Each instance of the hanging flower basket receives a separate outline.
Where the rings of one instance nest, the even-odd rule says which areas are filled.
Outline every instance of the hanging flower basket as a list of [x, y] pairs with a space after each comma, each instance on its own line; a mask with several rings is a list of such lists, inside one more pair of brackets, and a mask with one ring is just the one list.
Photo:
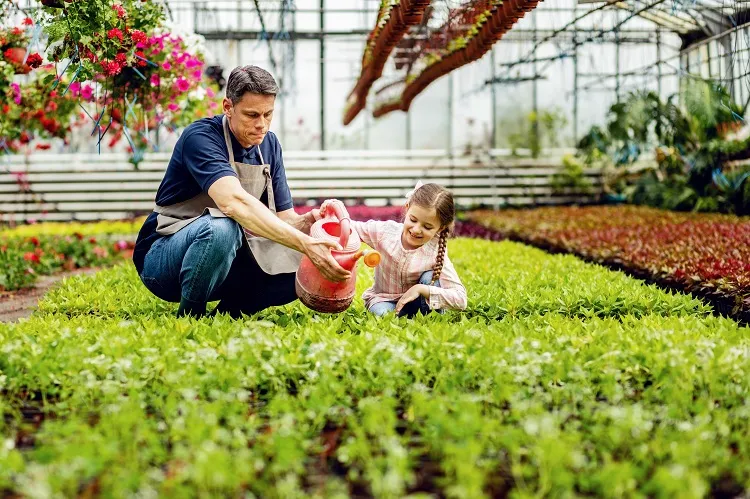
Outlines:
[[3, 52], [3, 56], [7, 62], [11, 63], [15, 68], [15, 74], [28, 74], [32, 68], [22, 62], [25, 60], [27, 52], [25, 48], [19, 47], [12, 47], [7, 49]]
[[147, 41], [148, 37], [163, 21], [165, 17], [163, 6], [158, 2], [141, 2], [137, 0], [88, 0], [65, 3], [65, 11], [54, 10], [53, 15], [43, 18], [42, 25], [49, 38], [48, 43], [55, 46], [50, 58], [56, 61], [69, 60], [73, 62], [65, 69], [75, 74], [78, 81], [94, 80], [98, 77], [113, 77], [118, 75], [127, 67], [136, 67], [140, 60], [136, 50], [136, 46]]
[[[0, 29], [0, 56], [3, 62], [11, 65], [14, 69], [16, 74], [27, 74], [34, 68], [39, 66], [42, 61], [41, 56], [35, 53], [27, 56], [27, 47], [29, 44], [29, 37], [27, 31], [24, 27], [14, 27], [9, 29]], [[32, 20], [28, 18], [23, 23], [29, 25], [33, 24]], [[0, 83], [0, 87], [4, 86]]]

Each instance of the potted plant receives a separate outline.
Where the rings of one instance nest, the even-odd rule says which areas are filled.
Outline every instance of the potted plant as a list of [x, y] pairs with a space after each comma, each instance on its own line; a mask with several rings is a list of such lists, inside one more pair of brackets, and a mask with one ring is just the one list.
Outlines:
[[[27, 48], [29, 44], [29, 38], [27, 30], [23, 27], [16, 26], [11, 28], [0, 29], [0, 55], [5, 62], [13, 67], [15, 74], [28, 74], [32, 69], [41, 65], [42, 59], [40, 55], [36, 53], [32, 54], [27, 57]], [[32, 25], [33, 21], [28, 17], [24, 22], [24, 26]]]
[[22, 84], [14, 83], [10, 85], [10, 98], [2, 108], [0, 115], [0, 125], [1, 135], [17, 148], [18, 144], [26, 144], [35, 138], [44, 139], [58, 138], [66, 140], [76, 117], [77, 102], [75, 97], [70, 94], [64, 96], [59, 92], [49, 89], [44, 82], [45, 73], [54, 74], [54, 69], [40, 69], [38, 77], [31, 82]]
[[72, 62], [70, 72], [77, 72], [76, 78], [81, 81], [94, 80], [97, 76], [110, 77], [116, 76], [126, 67], [134, 67], [140, 61], [136, 46], [147, 41], [150, 33], [163, 22], [165, 13], [161, 4], [154, 2], [141, 2], [137, 0], [89, 0], [85, 1], [64, 2], [63, 9], [46, 7], [40, 22], [48, 36], [50, 45], [56, 44], [50, 57], [57, 62], [68, 58]]

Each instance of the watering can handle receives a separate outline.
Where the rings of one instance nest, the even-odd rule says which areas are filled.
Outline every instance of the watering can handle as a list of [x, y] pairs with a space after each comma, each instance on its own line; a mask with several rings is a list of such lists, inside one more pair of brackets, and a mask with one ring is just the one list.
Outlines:
[[344, 250], [347, 246], [351, 231], [350, 217], [343, 203], [339, 202], [334, 202], [327, 206], [326, 212], [332, 211], [333, 213], [339, 221], [341, 230], [340, 239], [339, 243]]

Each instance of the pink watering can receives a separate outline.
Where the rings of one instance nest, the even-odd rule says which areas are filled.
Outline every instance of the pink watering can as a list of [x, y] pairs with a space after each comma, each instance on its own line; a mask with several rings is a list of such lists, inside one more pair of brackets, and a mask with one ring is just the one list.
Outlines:
[[325, 278], [312, 263], [307, 256], [303, 256], [300, 266], [296, 273], [295, 286], [297, 296], [304, 305], [313, 310], [325, 313], [338, 313], [347, 309], [352, 303], [356, 287], [356, 263], [362, 257], [367, 266], [374, 267], [380, 263], [381, 255], [375, 250], [360, 251], [361, 241], [356, 231], [351, 230], [349, 217], [343, 205], [339, 203], [333, 203], [326, 211], [321, 219], [314, 223], [309, 234], [314, 238], [338, 242], [343, 249], [342, 251], [332, 250], [332, 255], [344, 269], [351, 271], [351, 276], [345, 281], [336, 283]]

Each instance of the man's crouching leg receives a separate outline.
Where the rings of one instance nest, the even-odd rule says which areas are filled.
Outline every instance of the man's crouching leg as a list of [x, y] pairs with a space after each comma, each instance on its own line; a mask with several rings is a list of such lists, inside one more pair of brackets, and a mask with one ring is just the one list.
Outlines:
[[215, 218], [207, 213], [174, 234], [160, 238], [151, 247], [145, 258], [143, 270], [140, 276], [143, 283], [156, 296], [166, 301], [180, 303], [178, 316], [189, 315], [199, 316], [205, 313], [206, 305], [210, 297], [226, 278], [242, 241], [242, 236], [239, 224], [229, 218]]
[[243, 315], [252, 315], [269, 307], [285, 305], [297, 299], [295, 288], [295, 273], [288, 273], [273, 275], [266, 274], [249, 251], [241, 251], [235, 260], [229, 275], [219, 292], [219, 296], [221, 300], [212, 313], [218, 313], [227, 314], [234, 318], [239, 318]]
[[181, 291], [181, 297], [177, 317], [188, 315], [199, 317], [205, 314], [207, 303], [222, 283], [226, 280], [237, 252], [242, 242], [242, 233], [239, 224], [230, 218], [222, 218], [205, 215], [191, 224], [199, 224], [193, 229], [194, 237], [185, 254], [179, 276]]

